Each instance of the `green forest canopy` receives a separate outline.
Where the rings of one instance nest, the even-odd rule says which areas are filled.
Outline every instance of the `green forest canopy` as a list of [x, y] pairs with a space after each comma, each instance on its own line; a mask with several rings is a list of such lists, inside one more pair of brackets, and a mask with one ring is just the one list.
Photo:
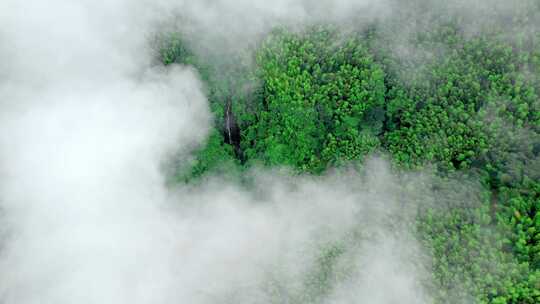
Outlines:
[[458, 172], [480, 178], [487, 194], [481, 205], [468, 208], [456, 208], [448, 212], [427, 211], [418, 215], [417, 228], [419, 237], [432, 254], [432, 275], [438, 287], [434, 292], [438, 303], [451, 303], [460, 296], [471, 295], [480, 303], [540, 303], [540, 56], [540, 33], [520, 31], [526, 16], [518, 16], [503, 28], [493, 27], [472, 36], [459, 27], [459, 20], [436, 19], [430, 30], [417, 33], [408, 42], [415, 52], [432, 55], [422, 57], [421, 62], [399, 55], [388, 41], [390, 28], [374, 26], [346, 34], [331, 26], [314, 26], [302, 32], [292, 32], [282, 28], [274, 30], [260, 45], [254, 56], [254, 66], [243, 66], [235, 58], [219, 59], [197, 56], [179, 34], [164, 34], [160, 55], [164, 64], [179, 63], [195, 65], [207, 86], [209, 99], [215, 116], [215, 125], [205, 145], [198, 149], [189, 167], [179, 168], [174, 177], [179, 182], [192, 183], [211, 174], [237, 176], [253, 165], [290, 167], [299, 173], [320, 174], [328, 169], [352, 164], [360, 168], [364, 158], [373, 152], [389, 154], [395, 165], [403, 169], [416, 170], [434, 164], [441, 179]]

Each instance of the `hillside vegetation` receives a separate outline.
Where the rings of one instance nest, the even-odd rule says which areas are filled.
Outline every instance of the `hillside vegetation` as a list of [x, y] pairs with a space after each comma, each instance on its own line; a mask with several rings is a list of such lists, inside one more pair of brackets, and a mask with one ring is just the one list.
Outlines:
[[190, 166], [179, 168], [175, 174], [176, 182], [193, 183], [215, 173], [235, 178], [252, 166], [289, 167], [299, 174], [321, 174], [332, 168], [351, 166], [361, 170], [363, 159], [374, 153], [388, 155], [399, 170], [434, 169], [441, 180], [450, 180], [454, 176], [466, 176], [480, 181], [485, 191], [479, 203], [453, 202], [457, 206], [468, 206], [442, 212], [436, 208], [418, 214], [416, 226], [418, 237], [431, 254], [434, 298], [440, 303], [452, 303], [471, 295], [477, 303], [540, 303], [540, 33], [523, 30], [530, 20], [526, 9], [523, 14], [473, 34], [462, 29], [459, 20], [435, 15], [428, 30], [420, 31], [408, 38], [404, 45], [410, 52], [396, 50], [392, 24], [369, 26], [355, 32], [343, 31], [330, 25], [313, 26], [301, 32], [280, 28], [273, 31], [260, 44], [253, 57], [254, 64], [242, 64], [240, 59], [230, 58], [218, 60], [196, 54], [179, 34], [165, 34], [160, 54], [164, 64], [178, 63], [195, 65], [205, 83], [215, 117], [215, 126], [206, 144], [195, 151]]

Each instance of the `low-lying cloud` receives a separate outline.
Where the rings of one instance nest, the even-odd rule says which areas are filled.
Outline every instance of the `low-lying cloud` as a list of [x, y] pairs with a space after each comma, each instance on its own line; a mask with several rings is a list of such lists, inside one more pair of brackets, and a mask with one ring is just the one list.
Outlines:
[[[0, 303], [221, 303], [429, 303], [429, 291], [421, 286], [426, 277], [424, 256], [410, 224], [419, 205], [418, 196], [427, 201], [434, 199], [424, 178], [407, 178], [405, 183], [393, 174], [384, 161], [374, 160], [366, 165], [365, 175], [349, 174], [319, 178], [290, 176], [269, 172], [253, 172], [254, 186], [250, 189], [215, 178], [197, 186], [168, 189], [160, 167], [172, 152], [204, 141], [212, 119], [197, 73], [189, 66], [155, 67], [148, 41], [156, 26], [179, 11], [185, 23], [192, 21], [193, 29], [223, 37], [231, 33], [231, 42], [255, 37], [275, 26], [319, 20], [347, 18], [356, 12], [374, 12], [361, 15], [371, 19], [391, 12], [386, 1], [321, 1], [316, 4], [306, 1], [200, 1], [193, 3], [182, 1], [48, 1], [5, 1], [0, 3], [0, 194], [2, 243], [0, 255]], [[242, 17], [246, 20], [223, 27], [216, 27]]]

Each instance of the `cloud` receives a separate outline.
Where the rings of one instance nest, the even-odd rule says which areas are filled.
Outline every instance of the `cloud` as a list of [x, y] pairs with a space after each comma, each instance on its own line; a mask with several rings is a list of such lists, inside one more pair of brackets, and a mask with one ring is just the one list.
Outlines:
[[0, 130], [0, 172], [3, 181], [0, 186], [5, 240], [0, 261], [1, 275], [0, 299], [5, 303], [70, 303], [77, 301], [88, 303], [127, 303], [141, 296], [141, 303], [158, 302], [170, 282], [165, 275], [169, 273], [167, 259], [175, 253], [166, 216], [158, 211], [165, 194], [160, 166], [160, 161], [180, 144], [202, 141], [209, 127], [210, 117], [208, 106], [196, 73], [188, 67], [152, 68], [144, 30], [152, 24], [152, 13], [139, 10], [126, 1], [100, 2], [68, 1], [38, 2], [3, 1], [0, 25], [2, 29], [2, 66]]
[[204, 141], [212, 119], [197, 72], [188, 67], [155, 67], [148, 39], [167, 19], [180, 15], [179, 25], [205, 43], [216, 37], [228, 41], [228, 45], [252, 42], [277, 25], [300, 25], [319, 20], [344, 20], [350, 18], [376, 18], [392, 13], [387, 1], [249, 1], [75, 1], [59, 0], [46, 2], [6, 0], [0, 4], [0, 200], [3, 240], [0, 256], [0, 303], [67, 303], [253, 303], [292, 302], [351, 303], [360, 300], [372, 303], [429, 303], [429, 293], [418, 283], [425, 278], [423, 254], [410, 225], [420, 197], [428, 201], [433, 197], [423, 179], [409, 179], [406, 185], [380, 160], [367, 164], [365, 177], [352, 174], [321, 177], [295, 177], [269, 172], [254, 172], [252, 189], [215, 179], [198, 186], [168, 190], [160, 167], [172, 151]]

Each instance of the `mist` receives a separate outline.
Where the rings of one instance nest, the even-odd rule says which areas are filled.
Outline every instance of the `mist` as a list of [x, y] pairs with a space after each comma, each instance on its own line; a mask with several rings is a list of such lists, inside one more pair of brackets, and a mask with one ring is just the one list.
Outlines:
[[[374, 157], [364, 166], [363, 173], [329, 174], [323, 177], [295, 176], [260, 168], [251, 170], [252, 189], [215, 176], [196, 186], [167, 187], [162, 167], [172, 155], [204, 142], [211, 126], [212, 117], [203, 86], [195, 68], [176, 65], [165, 67], [156, 64], [150, 39], [162, 27], [179, 29], [200, 47], [233, 50], [254, 44], [275, 26], [301, 27], [319, 21], [337, 22], [346, 26], [390, 19], [400, 8], [391, 1], [215, 1], [42, 1], [3, 0], [0, 6], [0, 202], [1, 214], [0, 303], [32, 304], [37, 303], [336, 303], [430, 303], [429, 258], [415, 236], [413, 223], [417, 210], [445, 195], [432, 192], [429, 174], [404, 175], [392, 169], [386, 160]], [[324, 269], [324, 259], [335, 259], [335, 269]], [[325, 282], [316, 281], [324, 271], [328, 274]]]

